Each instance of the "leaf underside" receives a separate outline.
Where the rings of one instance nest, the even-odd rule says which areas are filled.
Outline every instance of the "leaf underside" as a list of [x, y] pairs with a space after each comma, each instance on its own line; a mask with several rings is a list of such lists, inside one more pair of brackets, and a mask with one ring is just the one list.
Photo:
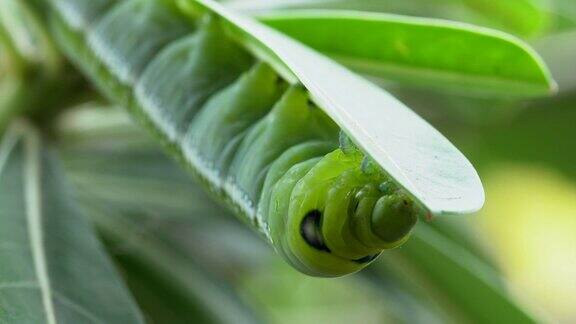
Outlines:
[[50, 151], [43, 147], [39, 135], [23, 124], [17, 123], [5, 137], [0, 152], [0, 261], [0, 317], [11, 323], [142, 323], [142, 318], [129, 293], [115, 271], [92, 229], [71, 197], [58, 165]]

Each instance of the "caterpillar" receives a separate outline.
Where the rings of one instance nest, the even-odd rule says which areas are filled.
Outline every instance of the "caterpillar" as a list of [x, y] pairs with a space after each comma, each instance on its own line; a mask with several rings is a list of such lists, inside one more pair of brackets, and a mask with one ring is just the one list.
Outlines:
[[152, 129], [163, 142], [208, 188], [236, 211], [240, 218], [258, 230], [289, 263], [301, 272], [314, 276], [331, 277], [346, 275], [364, 268], [385, 250], [397, 247], [405, 241], [424, 208], [402, 189], [375, 163], [370, 160], [310, 98], [308, 92], [302, 85], [285, 80], [273, 67], [257, 58], [240, 42], [228, 35], [220, 18], [209, 14], [193, 19], [180, 13], [170, 0], [50, 0], [50, 24], [55, 37], [65, 53], [109, 98], [125, 106], [138, 121]]

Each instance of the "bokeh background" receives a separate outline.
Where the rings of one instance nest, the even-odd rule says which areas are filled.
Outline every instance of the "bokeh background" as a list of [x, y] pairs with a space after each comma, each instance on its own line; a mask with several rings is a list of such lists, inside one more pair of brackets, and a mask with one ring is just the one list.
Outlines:
[[[232, 0], [226, 4], [251, 12], [283, 7], [359, 9], [456, 20], [503, 30], [526, 40], [544, 58], [559, 86], [559, 92], [552, 97], [521, 101], [505, 98], [470, 97], [465, 94], [418, 89], [390, 83], [386, 87], [435, 126], [460, 148], [478, 169], [486, 190], [486, 207], [476, 215], [448, 217], [418, 224], [421, 233], [403, 247], [386, 254], [366, 272], [339, 279], [315, 279], [299, 274], [287, 265], [256, 236], [206, 197], [170, 159], [166, 158], [150, 140], [114, 109], [101, 109], [100, 104], [89, 104], [67, 115], [62, 121], [65, 137], [64, 159], [82, 199], [101, 228], [108, 229], [106, 239], [122, 271], [150, 318], [163, 323], [198, 320], [209, 309], [234, 317], [236, 305], [226, 302], [234, 295], [268, 323], [398, 323], [471, 322], [482, 321], [482, 313], [498, 312], [497, 301], [489, 300], [459, 272], [460, 267], [492, 284], [540, 322], [576, 323], [576, 0], [527, 0], [523, 1], [455, 0], [322, 1]], [[434, 242], [437, 251], [427, 250], [422, 241]], [[459, 265], [455, 266], [444, 259], [442, 250]], [[195, 310], [190, 309], [191, 304], [202, 305]]]

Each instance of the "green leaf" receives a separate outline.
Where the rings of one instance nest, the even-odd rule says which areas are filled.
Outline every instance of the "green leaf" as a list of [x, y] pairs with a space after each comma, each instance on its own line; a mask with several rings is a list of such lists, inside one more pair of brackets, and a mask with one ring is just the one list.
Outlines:
[[462, 93], [487, 96], [520, 97], [540, 96], [549, 94], [555, 89], [555, 85], [543, 61], [527, 44], [512, 36], [497, 31], [466, 24], [433, 19], [364, 12], [328, 10], [293, 10], [276, 12], [260, 17], [263, 22], [350, 67], [357, 71], [373, 77], [434, 88], [445, 89]]
[[[137, 287], [137, 291], [144, 294], [135, 296], [143, 306], [153, 306], [146, 309], [151, 317], [156, 322], [185, 323], [195, 322], [222, 323], [256, 323], [260, 322], [254, 313], [239, 297], [223, 278], [217, 278], [214, 274], [210, 274], [192, 259], [179, 247], [170, 243], [170, 239], [162, 235], [157, 229], [158, 223], [154, 225], [155, 230], [146, 227], [144, 213], [133, 217], [117, 213], [113, 209], [92, 200], [88, 200], [84, 202], [88, 208], [93, 219], [111, 245], [121, 252], [116, 257], [129, 277], [128, 282]], [[169, 299], [159, 301], [158, 297]]]
[[[0, 76], [0, 133], [6, 127], [12, 117], [16, 115], [19, 111], [21, 106], [21, 102], [25, 100], [27, 94], [25, 81], [21, 78], [7, 73]], [[5, 73], [5, 72], [0, 69], [0, 73]]]
[[465, 249], [446, 238], [431, 227], [424, 224], [419, 224], [409, 241], [395, 252], [397, 257], [383, 258], [383, 263], [392, 268], [398, 277], [414, 287], [428, 287], [430, 297], [439, 299], [439, 303], [453, 308], [467, 321], [475, 323], [492, 323], [496, 322], [515, 323], [533, 323], [534, 319], [530, 313], [519, 305], [506, 293], [496, 272], [492, 268]]
[[59, 145], [66, 170], [75, 186], [91, 197], [101, 199], [111, 203], [118, 203], [156, 212], [188, 216], [208, 214], [221, 207], [200, 187], [195, 184], [185, 171], [178, 167], [177, 163], [164, 154], [159, 146], [150, 135], [129, 120], [128, 116], [122, 110], [101, 105], [87, 105], [75, 109], [64, 115], [58, 128], [60, 141]]
[[541, 38], [535, 42], [535, 47], [549, 65], [551, 71], [558, 83], [560, 93], [565, 93], [574, 92], [576, 89], [576, 67], [573, 63], [574, 59], [574, 53], [576, 53], [576, 30], [573, 30], [560, 33], [552, 34], [546, 37]]
[[576, 26], [576, 2], [569, 0], [553, 0], [552, 3], [553, 10], [558, 19], [558, 29], [574, 29]]
[[438, 0], [434, 1], [424, 0], [357, 0], [353, 1], [339, 0], [227, 0], [226, 4], [234, 8], [253, 13], [272, 11], [280, 9], [344, 9], [377, 12], [382, 12], [447, 19], [485, 25], [508, 31], [525, 36], [531, 36], [539, 34], [549, 26], [551, 18], [548, 5], [538, 0], [509, 0], [496, 2], [489, 0]]
[[58, 165], [50, 151], [44, 147], [39, 135], [25, 123], [16, 123], [6, 135], [0, 149], [0, 259], [2, 263], [0, 270], [0, 320], [12, 323], [80, 323], [84, 322], [103, 323], [142, 323], [142, 318], [129, 293], [119, 278], [95, 236], [92, 229], [71, 197]]
[[128, 120], [122, 111], [96, 106], [76, 109], [64, 115], [59, 127], [63, 160], [71, 179], [81, 190], [79, 197], [107, 240], [127, 282], [149, 320], [159, 323], [221, 322], [258, 322], [256, 313], [239, 297], [231, 281], [248, 268], [259, 267], [263, 255], [272, 256], [263, 242], [224, 209], [217, 204], [170, 158], [161, 153], [161, 149], [149, 135]]

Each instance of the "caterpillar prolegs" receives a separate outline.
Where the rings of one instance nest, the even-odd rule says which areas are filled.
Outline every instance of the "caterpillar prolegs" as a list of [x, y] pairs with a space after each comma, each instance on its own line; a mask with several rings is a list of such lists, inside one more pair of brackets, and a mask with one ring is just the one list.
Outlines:
[[366, 266], [382, 251], [399, 245], [405, 241], [421, 210], [420, 206], [390, 180], [384, 172], [350, 142], [333, 121], [309, 99], [306, 89], [297, 84], [289, 84], [267, 64], [259, 61], [237, 41], [229, 36], [218, 19], [207, 15], [195, 21], [183, 16], [166, 1], [142, 0], [52, 0], [52, 26], [59, 42], [69, 57], [112, 99], [128, 107], [137, 119], [152, 127], [167, 145], [211, 190], [230, 204], [244, 219], [267, 237], [277, 251], [291, 264], [302, 272], [316, 276], [339, 276], [354, 272]]

